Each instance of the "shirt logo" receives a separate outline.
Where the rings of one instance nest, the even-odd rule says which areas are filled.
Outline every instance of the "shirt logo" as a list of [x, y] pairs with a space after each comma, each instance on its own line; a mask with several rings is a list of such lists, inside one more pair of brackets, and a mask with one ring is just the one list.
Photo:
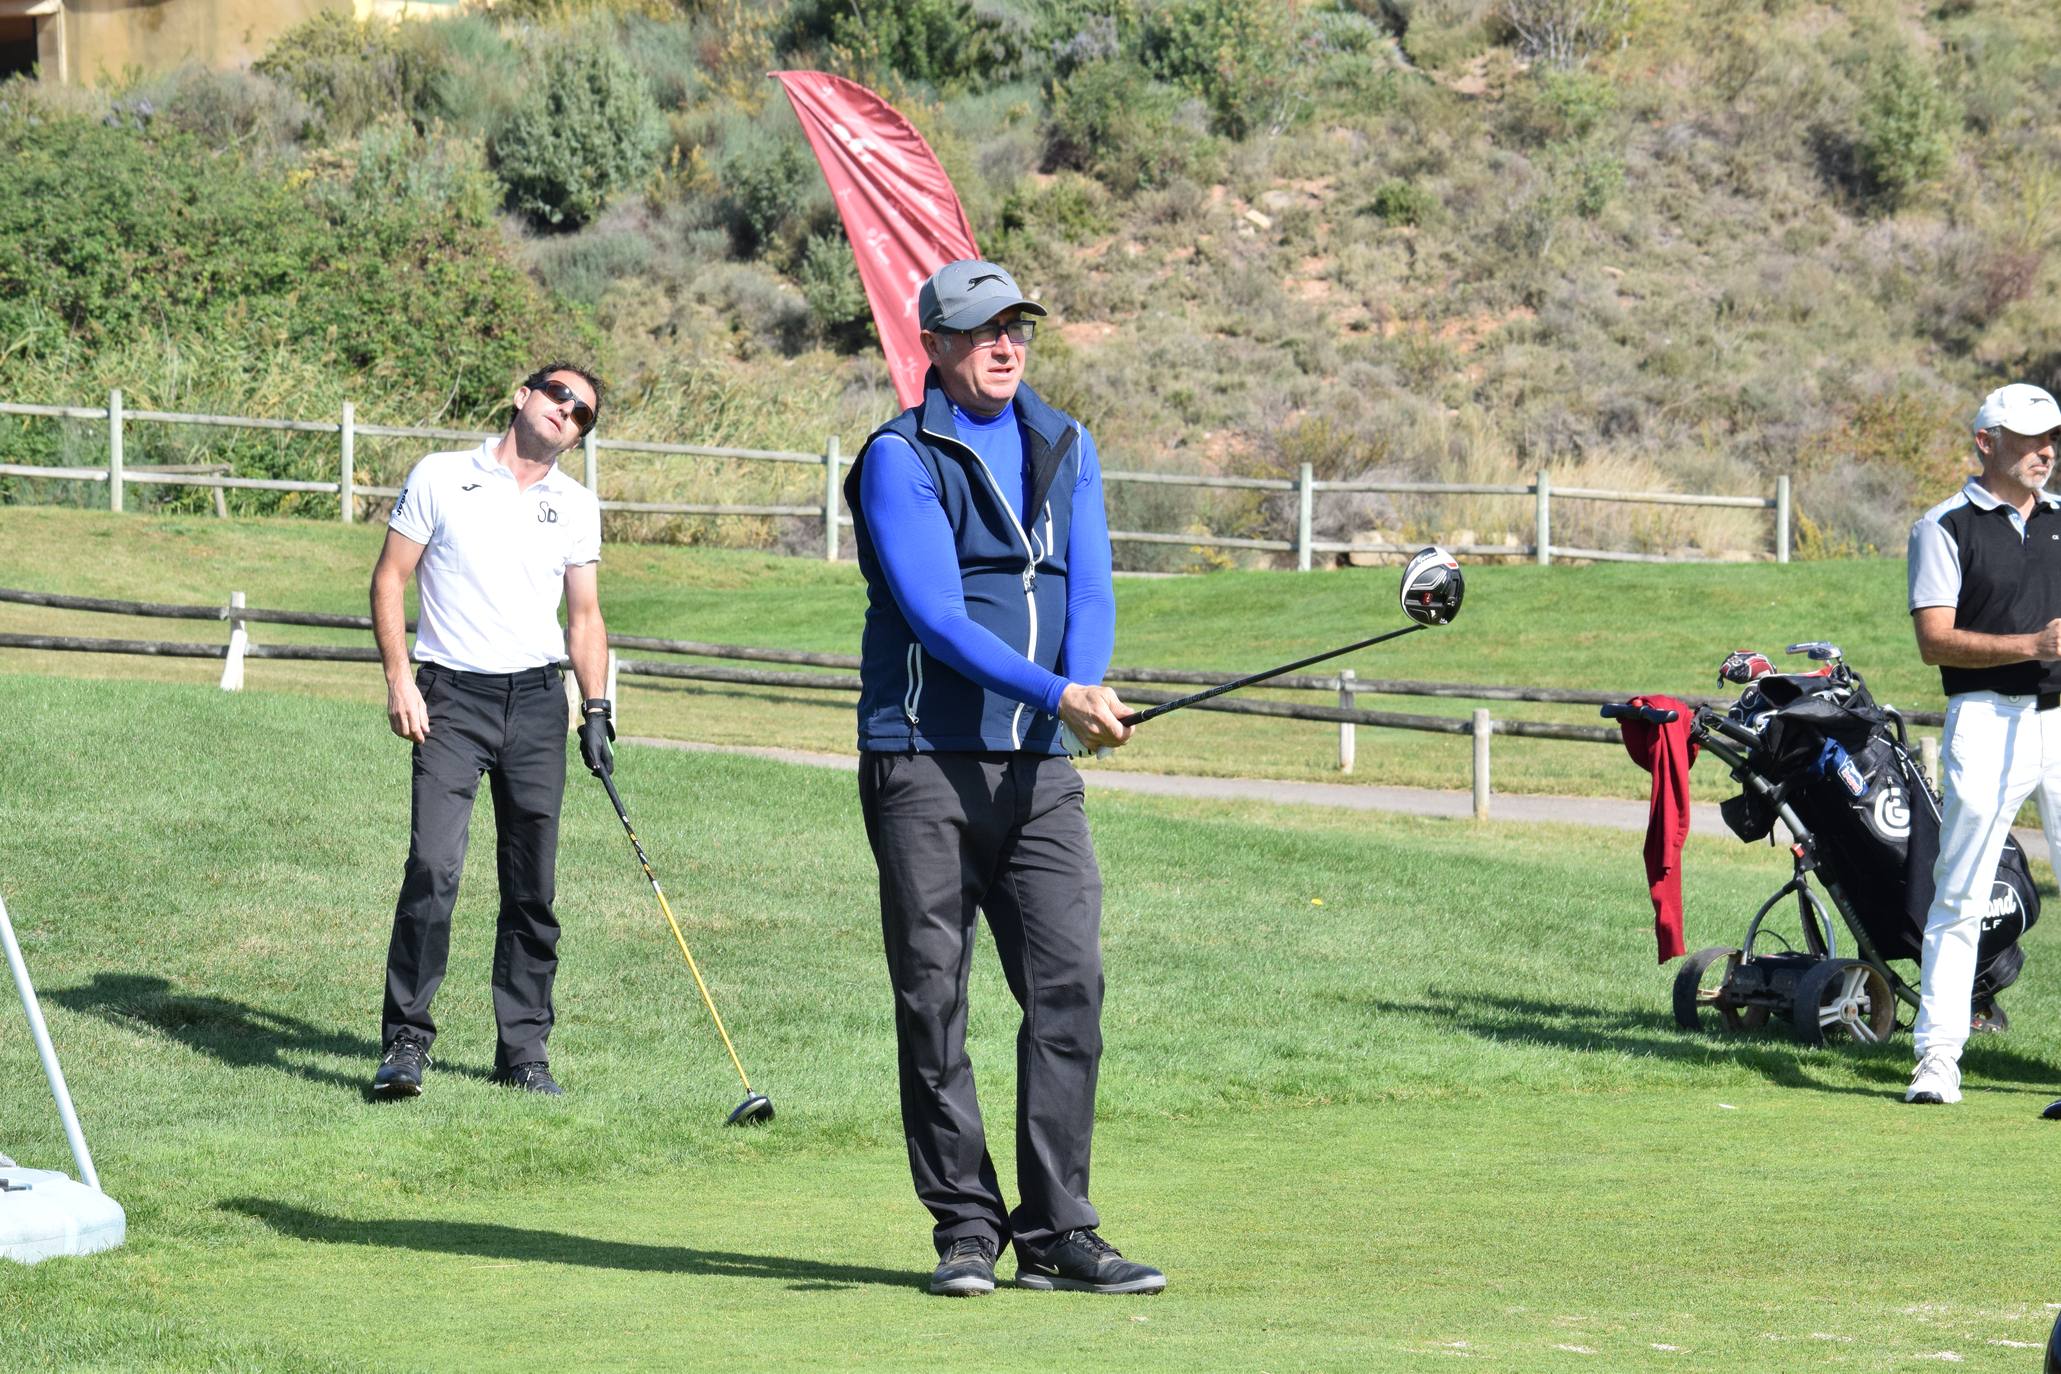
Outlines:
[[410, 488], [404, 487], [397, 499], [390, 516], [398, 516], [404, 510]]
[[537, 519], [539, 523], [556, 523], [558, 519], [558, 514], [554, 508], [550, 506], [548, 502], [540, 501], [538, 507]]
[[461, 491], [466, 492], [470, 492], [479, 489], [480, 484], [476, 483], [466, 484], [461, 487]]

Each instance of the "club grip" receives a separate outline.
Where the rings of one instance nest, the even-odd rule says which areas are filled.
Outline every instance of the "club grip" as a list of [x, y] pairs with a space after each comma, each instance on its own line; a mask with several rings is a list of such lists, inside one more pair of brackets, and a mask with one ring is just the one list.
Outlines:
[[1606, 704], [1601, 707], [1601, 717], [1609, 719], [1636, 719], [1655, 724], [1671, 723], [1680, 718], [1675, 710], [1625, 703], [1621, 704]]

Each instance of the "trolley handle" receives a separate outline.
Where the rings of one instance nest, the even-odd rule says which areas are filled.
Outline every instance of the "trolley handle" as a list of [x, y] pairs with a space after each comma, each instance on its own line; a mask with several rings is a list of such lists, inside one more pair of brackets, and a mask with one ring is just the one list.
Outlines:
[[1606, 704], [1601, 707], [1601, 717], [1608, 719], [1636, 719], [1655, 724], [1672, 723], [1678, 719], [1678, 712], [1673, 710], [1625, 703], [1621, 704]]

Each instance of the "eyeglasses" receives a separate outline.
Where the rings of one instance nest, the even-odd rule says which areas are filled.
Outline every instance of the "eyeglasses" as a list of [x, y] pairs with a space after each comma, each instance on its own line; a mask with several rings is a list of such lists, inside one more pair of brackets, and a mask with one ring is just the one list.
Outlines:
[[556, 404], [573, 403], [571, 417], [583, 435], [592, 428], [596, 417], [593, 408], [581, 399], [569, 386], [554, 378], [541, 383], [536, 389]]
[[1013, 345], [1020, 347], [1030, 345], [1035, 334], [1035, 321], [1028, 319], [1019, 319], [1004, 326], [988, 324], [965, 330], [940, 329], [935, 332], [958, 335], [967, 339], [973, 347], [980, 348], [990, 347], [996, 344], [1000, 336], [1006, 334]]

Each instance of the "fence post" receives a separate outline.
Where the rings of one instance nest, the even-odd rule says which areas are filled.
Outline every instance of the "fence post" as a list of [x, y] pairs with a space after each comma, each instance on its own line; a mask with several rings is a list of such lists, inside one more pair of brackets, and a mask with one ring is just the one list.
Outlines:
[[1551, 563], [1550, 544], [1550, 482], [1548, 472], [1541, 470], [1536, 473], [1536, 519], [1535, 523], [1536, 563], [1540, 566], [1547, 566]]
[[124, 485], [123, 478], [124, 462], [123, 397], [120, 388], [110, 391], [108, 410], [109, 438], [109, 490], [110, 510], [119, 513], [124, 509]]
[[598, 469], [596, 437], [590, 428], [583, 437], [584, 459], [584, 485], [599, 500], [598, 481]]
[[[1339, 772], [1348, 774], [1354, 771], [1356, 759], [1356, 726], [1350, 722], [1341, 722], [1339, 726]], [[1338, 705], [1343, 709], [1352, 709], [1355, 704], [1355, 689], [1356, 675], [1353, 669], [1340, 669]]]
[[1300, 572], [1310, 571], [1312, 566], [1313, 484], [1313, 464], [1303, 462], [1298, 470], [1298, 489], [1297, 565]]
[[839, 474], [841, 455], [840, 437], [834, 433], [827, 438], [825, 451], [824, 530], [825, 559], [835, 562], [839, 555], [840, 532], [838, 523], [839, 497]]
[[347, 400], [342, 403], [340, 433], [340, 519], [347, 524], [354, 522], [355, 488], [354, 460], [355, 456], [355, 426], [354, 403]]
[[1493, 730], [1489, 709], [1477, 707], [1472, 714], [1473, 768], [1473, 812], [1475, 820], [1485, 820], [1489, 818], [1490, 794], [1490, 742]]
[[243, 685], [245, 656], [248, 645], [248, 635], [245, 621], [233, 613], [246, 608], [245, 592], [233, 591], [229, 602], [232, 613], [230, 639], [225, 658], [225, 666], [220, 682], [220, 689], [226, 691], [240, 691]]
[[1775, 544], [1776, 562], [1786, 564], [1790, 559], [1791, 494], [1790, 478], [1786, 473], [1777, 477], [1776, 501]]

